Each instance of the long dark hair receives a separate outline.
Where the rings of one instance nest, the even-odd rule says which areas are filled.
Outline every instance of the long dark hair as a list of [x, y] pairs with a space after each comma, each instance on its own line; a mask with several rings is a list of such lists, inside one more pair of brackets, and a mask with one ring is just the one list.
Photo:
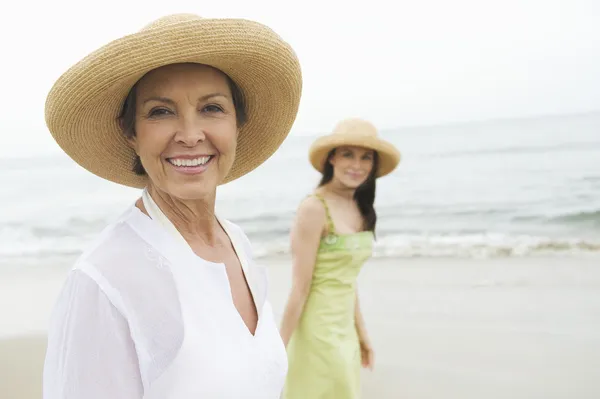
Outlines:
[[[363, 219], [363, 231], [371, 231], [375, 233], [377, 219], [377, 215], [374, 206], [376, 187], [376, 175], [379, 164], [379, 158], [377, 152], [374, 152], [372, 170], [367, 178], [356, 190], [354, 194], [354, 201], [356, 202]], [[333, 165], [329, 161], [335, 153], [335, 148], [329, 152], [329, 153], [326, 159], [321, 180], [318, 187], [320, 187], [328, 183], [332, 180], [334, 173]]]

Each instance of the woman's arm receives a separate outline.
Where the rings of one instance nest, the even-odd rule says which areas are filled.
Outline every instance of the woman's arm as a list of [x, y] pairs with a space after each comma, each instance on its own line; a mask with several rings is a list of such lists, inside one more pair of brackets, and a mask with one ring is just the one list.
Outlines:
[[138, 359], [127, 321], [93, 280], [81, 271], [75, 270], [69, 276], [55, 307], [50, 324], [43, 380], [43, 399], [140, 399], [143, 395]]
[[374, 359], [373, 350], [367, 332], [363, 316], [361, 311], [358, 290], [356, 291], [355, 314], [355, 324], [360, 343], [361, 353], [362, 362], [363, 366], [372, 369], [374, 364]]
[[359, 299], [358, 290], [356, 291], [355, 310], [355, 324], [359, 339], [362, 342], [369, 342], [368, 336], [364, 320], [360, 307], [360, 303]]
[[298, 209], [291, 233], [291, 245], [293, 268], [291, 292], [288, 299], [282, 320], [281, 335], [286, 346], [301, 317], [304, 306], [310, 290], [315, 262], [320, 241], [326, 221], [326, 214], [323, 205], [317, 198], [309, 197], [302, 202]]

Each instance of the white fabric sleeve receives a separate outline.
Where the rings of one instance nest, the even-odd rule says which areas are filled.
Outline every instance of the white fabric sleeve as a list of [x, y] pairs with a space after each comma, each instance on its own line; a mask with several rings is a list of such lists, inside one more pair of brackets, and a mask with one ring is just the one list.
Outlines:
[[143, 389], [136, 352], [127, 321], [93, 279], [78, 269], [71, 271], [56, 303], [49, 327], [48, 340], [43, 379], [43, 399], [138, 399], [143, 397]]

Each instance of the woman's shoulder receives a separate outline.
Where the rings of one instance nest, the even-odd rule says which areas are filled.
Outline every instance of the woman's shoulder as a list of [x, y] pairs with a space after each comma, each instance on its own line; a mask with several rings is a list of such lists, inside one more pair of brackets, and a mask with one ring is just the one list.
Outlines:
[[298, 218], [307, 219], [315, 221], [321, 221], [325, 219], [327, 214], [325, 200], [323, 196], [318, 193], [314, 193], [307, 196], [302, 200], [300, 202], [297, 209], [296, 214]]
[[133, 207], [110, 223], [87, 245], [78, 258], [72, 268], [76, 270], [80, 270], [94, 279], [104, 288], [109, 287], [117, 287], [122, 288], [135, 286], [137, 277], [141, 272], [149, 282], [158, 284], [160, 280], [166, 278], [165, 274], [170, 274], [170, 264], [161, 249], [159, 237], [154, 237], [154, 230], [145, 225], [139, 214], [140, 211]]
[[[104, 228], [104, 229], [79, 257], [72, 268], [74, 278], [91, 279], [119, 310], [125, 315], [135, 314], [148, 316], [148, 304], [152, 304], [158, 314], [164, 315], [168, 314], [177, 315], [179, 307], [176, 287], [169, 260], [163, 256], [159, 249], [139, 231], [144, 225], [140, 225], [134, 210], [129, 210]], [[160, 304], [155, 303], [154, 298], [161, 298]]]
[[89, 242], [83, 250], [76, 264], [88, 262], [98, 257], [98, 254], [105, 253], [112, 253], [116, 256], [120, 256], [122, 251], [131, 251], [141, 244], [141, 239], [137, 233], [132, 222], [134, 218], [134, 209], [130, 208], [105, 226], [93, 240]]

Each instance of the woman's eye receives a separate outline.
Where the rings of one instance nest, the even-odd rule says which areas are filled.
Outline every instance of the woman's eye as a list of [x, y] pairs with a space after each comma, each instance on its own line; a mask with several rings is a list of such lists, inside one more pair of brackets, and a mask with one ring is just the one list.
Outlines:
[[351, 158], [353, 155], [352, 153], [348, 152], [344, 153], [343, 156], [347, 158]]
[[168, 109], [162, 108], [155, 108], [151, 110], [149, 114], [150, 117], [157, 117], [169, 115], [171, 113]]
[[220, 106], [213, 104], [209, 104], [211, 105], [206, 105], [203, 109], [204, 112], [214, 113], [219, 112], [223, 112], [222, 106], [221, 108]]

